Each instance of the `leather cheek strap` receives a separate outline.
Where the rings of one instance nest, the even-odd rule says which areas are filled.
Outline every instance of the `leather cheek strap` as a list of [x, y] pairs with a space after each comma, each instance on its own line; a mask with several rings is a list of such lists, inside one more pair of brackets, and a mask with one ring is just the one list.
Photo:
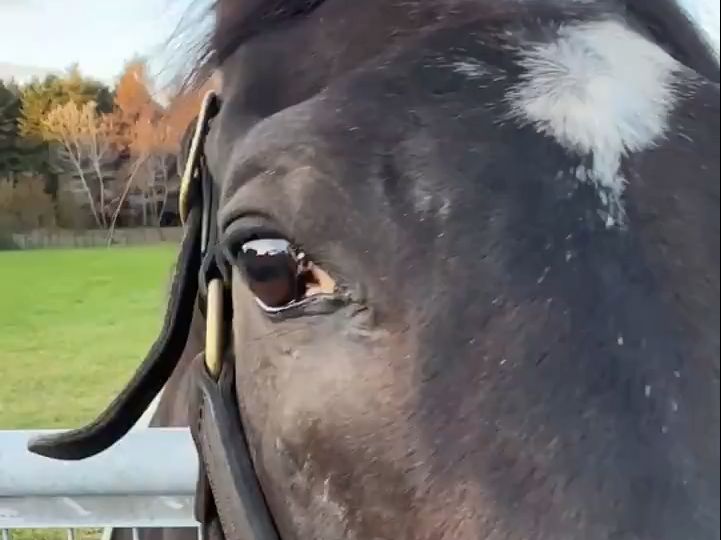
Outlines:
[[[209, 376], [202, 353], [193, 360], [193, 394], [190, 404], [190, 425], [192, 435], [198, 450], [200, 466], [196, 498], [196, 518], [205, 526], [206, 539], [220, 528], [228, 540], [280, 540], [268, 508], [251, 460], [239, 415], [234, 388], [234, 367], [232, 362], [223, 362], [223, 368], [217, 381]], [[216, 527], [218, 519], [221, 527]]]

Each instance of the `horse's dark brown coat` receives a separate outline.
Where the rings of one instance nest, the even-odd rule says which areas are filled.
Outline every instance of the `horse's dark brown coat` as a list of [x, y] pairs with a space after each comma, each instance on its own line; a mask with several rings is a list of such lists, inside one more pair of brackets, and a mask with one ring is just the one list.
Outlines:
[[[353, 304], [334, 313], [273, 322], [258, 310], [239, 273], [234, 275], [234, 334], [239, 402], [259, 475], [284, 539], [571, 539], [657, 540], [718, 538], [719, 524], [719, 87], [697, 74], [682, 81], [670, 135], [658, 146], [625, 159], [627, 228], [607, 229], [599, 218], [597, 193], [570, 173], [580, 162], [554, 141], [524, 127], [501, 121], [504, 92], [520, 73], [508, 44], [551, 36], [561, 22], [615, 16], [652, 35], [665, 25], [644, 19], [642, 7], [611, 2], [379, 1], [330, 0], [321, 2], [219, 3], [220, 23], [214, 40], [223, 77], [223, 105], [205, 149], [223, 193], [219, 227], [243, 227], [248, 214], [298, 243], [356, 299]], [[664, 42], [671, 53], [712, 81], [719, 76], [685, 27]], [[155, 424], [184, 424], [186, 379], [181, 370], [166, 390]], [[480, 84], [448, 67], [469, 57], [499, 76]]]

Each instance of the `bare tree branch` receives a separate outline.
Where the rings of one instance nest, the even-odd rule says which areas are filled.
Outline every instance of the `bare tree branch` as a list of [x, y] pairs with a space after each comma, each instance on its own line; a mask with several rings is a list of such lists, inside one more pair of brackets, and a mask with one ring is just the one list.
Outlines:
[[[106, 228], [105, 207], [105, 188], [106, 180], [102, 171], [103, 164], [109, 160], [112, 147], [112, 124], [108, 118], [97, 114], [95, 101], [80, 105], [71, 101], [51, 110], [43, 120], [43, 127], [48, 139], [60, 146], [61, 150], [58, 154], [60, 158], [72, 167], [80, 179], [89, 202], [91, 212], [98, 227]], [[100, 213], [98, 211], [98, 204], [86, 174], [87, 168], [86, 163], [95, 173], [98, 185]]]
[[135, 177], [147, 158], [147, 155], [136, 157], [135, 162], [134, 162], [119, 201], [114, 212], [110, 225], [108, 234], [107, 245], [109, 248], [112, 244], [113, 234], [114, 234], [116, 223], [124, 202], [133, 184]]

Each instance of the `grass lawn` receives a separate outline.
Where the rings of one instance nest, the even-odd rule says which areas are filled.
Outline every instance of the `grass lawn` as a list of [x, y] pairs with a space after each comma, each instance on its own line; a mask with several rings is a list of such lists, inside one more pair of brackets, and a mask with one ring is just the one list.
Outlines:
[[162, 244], [142, 247], [0, 252], [0, 429], [73, 427], [92, 418], [123, 385], [146, 352], [161, 324], [166, 293], [177, 246]]
[[[0, 252], [0, 429], [75, 427], [93, 417], [123, 385], [145, 354], [160, 327], [168, 284], [177, 247], [169, 244], [142, 247]], [[57, 540], [66, 538], [64, 531], [13, 531], [13, 540]], [[79, 531], [78, 540], [99, 538], [99, 531]]]

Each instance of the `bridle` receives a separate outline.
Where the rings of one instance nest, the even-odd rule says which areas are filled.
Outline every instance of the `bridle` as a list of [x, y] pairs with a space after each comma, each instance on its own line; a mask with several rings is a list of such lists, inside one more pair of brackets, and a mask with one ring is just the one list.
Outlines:
[[230, 540], [278, 540], [279, 536], [252, 463], [236, 399], [233, 355], [226, 346], [232, 314], [225, 312], [230, 306], [230, 280], [217, 248], [217, 191], [210, 173], [204, 151], [204, 143], [212, 120], [220, 110], [220, 98], [212, 91], [205, 95], [194, 129], [182, 178], [179, 205], [184, 234], [177, 260], [163, 326], [146, 357], [126, 386], [96, 419], [84, 427], [31, 440], [28, 447], [31, 452], [60, 460], [84, 459], [105, 450], [123, 437], [140, 417], [171, 376], [180, 360], [188, 340], [196, 298], [206, 323], [206, 339], [204, 349], [192, 362], [192, 390], [190, 400], [190, 430], [199, 455], [199, 471], [196, 489], [195, 514], [202, 526], [205, 538], [226, 538]]

